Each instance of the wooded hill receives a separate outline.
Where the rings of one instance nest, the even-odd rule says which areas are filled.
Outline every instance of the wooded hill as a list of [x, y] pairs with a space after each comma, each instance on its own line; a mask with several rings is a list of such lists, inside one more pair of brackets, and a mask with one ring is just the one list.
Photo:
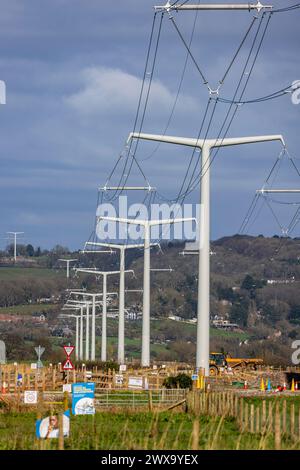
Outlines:
[[[300, 339], [300, 296], [299, 292], [300, 272], [300, 240], [275, 237], [271, 238], [243, 236], [224, 237], [211, 244], [211, 312], [212, 318], [217, 315], [227, 319], [239, 325], [241, 331], [222, 333], [212, 328], [212, 349], [217, 350], [224, 350], [236, 355], [263, 356], [269, 362], [289, 362], [292, 354], [291, 344], [294, 339]], [[172, 242], [162, 247], [163, 253], [154, 247], [151, 254], [152, 268], [173, 268], [172, 272], [152, 272], [151, 277], [151, 317], [160, 321], [161, 328], [154, 327], [152, 337], [153, 343], [166, 345], [165, 351], [161, 353], [161, 359], [192, 360], [195, 353], [195, 325], [184, 326], [179, 322], [163, 320], [171, 316], [177, 316], [187, 320], [195, 318], [197, 306], [197, 287], [198, 255], [180, 255], [184, 247], [183, 242]], [[59, 299], [54, 307], [51, 318], [53, 325], [60, 310], [65, 288], [85, 286], [90, 289], [100, 288], [101, 282], [92, 275], [76, 277], [67, 282], [64, 270], [59, 268], [58, 258], [68, 256], [78, 259], [78, 264], [82, 266], [98, 267], [102, 269], [118, 269], [118, 255], [84, 255], [77, 252], [70, 254], [66, 248], [56, 247], [53, 250], [36, 254], [36, 250], [30, 250], [32, 256], [25, 256], [18, 261], [18, 267], [13, 267], [6, 253], [1, 254], [0, 263], [0, 307], [7, 307], [35, 303], [42, 297], [55, 297]], [[127, 250], [126, 268], [134, 269], [136, 278], [127, 277], [127, 287], [137, 289], [142, 288], [143, 264], [143, 252], [139, 250]], [[141, 294], [128, 294], [126, 301], [129, 308], [134, 304], [136, 308], [141, 307]], [[127, 337], [133, 340], [139, 334], [140, 324], [127, 326]], [[118, 289], [118, 279], [110, 280], [110, 290]], [[114, 337], [116, 326], [112, 325], [110, 332]], [[27, 269], [29, 259], [31, 267]]]

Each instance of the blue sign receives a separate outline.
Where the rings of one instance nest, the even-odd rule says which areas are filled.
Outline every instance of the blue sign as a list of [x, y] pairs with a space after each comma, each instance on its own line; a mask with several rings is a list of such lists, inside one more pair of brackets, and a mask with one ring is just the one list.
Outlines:
[[19, 373], [17, 376], [17, 386], [21, 386], [23, 382], [23, 378], [22, 374]]
[[192, 376], [192, 380], [194, 381], [198, 380], [198, 375], [194, 374]]
[[91, 382], [85, 383], [76, 383], [72, 384], [72, 411], [73, 415], [84, 415], [95, 414], [94, 400], [95, 396], [95, 383]]

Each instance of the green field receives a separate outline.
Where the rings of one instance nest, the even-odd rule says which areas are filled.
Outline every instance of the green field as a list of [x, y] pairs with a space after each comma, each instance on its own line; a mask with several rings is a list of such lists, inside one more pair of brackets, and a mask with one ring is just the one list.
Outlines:
[[[163, 331], [167, 332], [171, 328], [175, 326], [180, 327], [180, 331], [182, 332], [182, 336], [186, 336], [190, 334], [195, 336], [196, 330], [196, 324], [191, 324], [184, 322], [176, 322], [172, 320], [166, 319], [161, 319], [157, 320], [151, 320], [151, 334], [154, 335]], [[240, 340], [245, 340], [249, 338], [249, 334], [245, 333], [246, 332], [228, 331], [214, 328], [210, 328], [210, 337], [236, 338]], [[130, 321], [132, 322], [126, 322], [126, 327], [132, 325], [137, 328], [141, 329], [142, 322]], [[118, 321], [117, 319], [108, 319], [107, 323], [109, 327], [110, 326], [116, 326]]]
[[59, 270], [43, 268], [14, 267], [0, 267], [0, 280], [6, 281], [24, 279], [24, 278], [29, 279], [48, 279], [60, 277], [65, 276], [65, 270]]
[[[141, 339], [135, 339], [125, 338], [126, 355], [130, 358], [134, 358], [135, 359], [140, 358], [141, 344]], [[108, 337], [107, 342], [108, 348], [111, 348], [111, 351], [116, 354], [118, 341], [118, 337]], [[154, 344], [150, 345], [151, 354], [157, 354], [157, 355], [161, 352], [165, 352], [167, 348], [166, 349], [166, 345]], [[99, 350], [100, 348], [100, 340], [98, 343]]]
[[[265, 449], [272, 449], [274, 445], [272, 435], [263, 440], [259, 435], [240, 432], [233, 419], [214, 418], [205, 416], [197, 418], [190, 414], [165, 412], [161, 413], [124, 413], [102, 412], [92, 416], [71, 417], [71, 436], [65, 440], [65, 449], [80, 450], [136, 450], [140, 449], [151, 450], [192, 450], [193, 432], [193, 425], [195, 420], [199, 420], [199, 449], [215, 450], [220, 449], [234, 450], [239, 449], [257, 449], [261, 447]], [[36, 417], [34, 413], [12, 413], [8, 414], [0, 414], [0, 450], [39, 449], [41, 445], [51, 449], [57, 449], [57, 438], [47, 442], [35, 440], [35, 421]], [[283, 441], [283, 448], [292, 448], [299, 449], [299, 444], [293, 444], [289, 441]]]
[[[151, 336], [154, 337], [159, 335], [163, 336], [167, 334], [175, 327], [180, 328], [182, 338], [192, 337], [195, 341], [196, 329], [196, 325], [183, 322], [177, 322], [167, 319], [163, 319], [161, 320], [151, 320]], [[125, 329], [131, 336], [134, 331], [134, 338], [125, 337], [126, 357], [135, 359], [140, 357], [142, 322], [140, 321], [132, 321], [126, 323]], [[239, 332], [219, 330], [211, 327], [210, 332], [211, 338], [237, 339], [241, 341], [250, 338], [248, 334]], [[117, 333], [118, 319], [108, 319], [108, 327], [114, 332], [113, 336], [109, 336], [107, 340], [108, 348], [110, 349], [109, 353], [112, 355], [116, 355], [117, 345]], [[151, 353], [153, 357], [159, 357], [160, 353], [168, 352], [172, 347], [172, 342], [164, 344], [157, 344], [152, 342], [150, 346]], [[97, 347], [100, 348], [100, 337], [99, 339]]]
[[52, 304], [28, 304], [26, 305], [21, 305], [10, 307], [4, 307], [0, 308], [0, 314], [6, 314], [25, 315], [31, 315], [34, 313], [38, 313], [47, 312], [53, 310], [56, 306]]

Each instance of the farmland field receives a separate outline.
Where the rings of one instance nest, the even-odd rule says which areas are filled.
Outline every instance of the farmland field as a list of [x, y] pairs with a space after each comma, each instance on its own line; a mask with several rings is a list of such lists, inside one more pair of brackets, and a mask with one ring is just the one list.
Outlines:
[[2, 314], [19, 315], [30, 315], [34, 313], [40, 313], [49, 311], [56, 307], [52, 304], [28, 304], [26, 305], [21, 305], [9, 307], [4, 307], [0, 308], [0, 315]]
[[59, 276], [65, 276], [64, 270], [59, 270], [43, 268], [38, 268], [16, 267], [0, 267], [0, 280], [6, 281], [12, 280], [25, 279], [23, 278], [30, 279], [51, 279], [51, 278], [55, 279]]

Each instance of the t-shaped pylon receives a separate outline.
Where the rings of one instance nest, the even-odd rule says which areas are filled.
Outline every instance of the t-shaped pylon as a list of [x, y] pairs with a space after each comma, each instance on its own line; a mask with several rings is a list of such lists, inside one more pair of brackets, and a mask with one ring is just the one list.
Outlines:
[[144, 227], [144, 265], [143, 288], [143, 307], [142, 330], [142, 350], [141, 365], [144, 367], [150, 367], [150, 259], [151, 237], [151, 227], [159, 225], [180, 223], [181, 222], [196, 221], [195, 218], [154, 220], [149, 220], [131, 219], [100, 216], [98, 220], [104, 220], [114, 222], [137, 225], [140, 225]]
[[125, 361], [125, 251], [128, 249], [136, 249], [145, 247], [143, 244], [131, 244], [127, 245], [123, 244], [116, 244], [105, 242], [86, 242], [85, 247], [90, 246], [95, 246], [106, 247], [112, 249], [118, 249], [120, 252], [120, 270], [119, 293], [119, 307], [118, 348], [118, 363], [122, 365]]
[[209, 375], [209, 329], [210, 309], [209, 305], [210, 299], [210, 170], [211, 162], [210, 155], [213, 148], [234, 146], [238, 145], [281, 140], [282, 145], [285, 145], [282, 135], [276, 135], [249, 137], [209, 139], [202, 139], [140, 133], [131, 133], [128, 139], [128, 143], [132, 138], [136, 138], [144, 140], [160, 142], [198, 148], [202, 150], [201, 169], [201, 198], [200, 202], [202, 206], [200, 224], [198, 228], [199, 234], [199, 252], [198, 285], [197, 327], [197, 340], [196, 367], [203, 370], [206, 375]]
[[[120, 274], [120, 271], [102, 271], [87, 269], [76, 269], [77, 272], [85, 273], [89, 273], [97, 275], [101, 275], [103, 278], [103, 300], [102, 323], [102, 331], [101, 352], [101, 360], [105, 362], [107, 359], [107, 276], [111, 275]], [[92, 348], [95, 340], [95, 333], [94, 320], [92, 326]], [[120, 285], [120, 297], [124, 298], [125, 294], [125, 286], [123, 283], [122, 289]], [[95, 351], [93, 348], [92, 353], [92, 360], [95, 360]], [[131, 270], [124, 270], [124, 274], [127, 273], [135, 273]], [[94, 313], [94, 307], [93, 310]]]

